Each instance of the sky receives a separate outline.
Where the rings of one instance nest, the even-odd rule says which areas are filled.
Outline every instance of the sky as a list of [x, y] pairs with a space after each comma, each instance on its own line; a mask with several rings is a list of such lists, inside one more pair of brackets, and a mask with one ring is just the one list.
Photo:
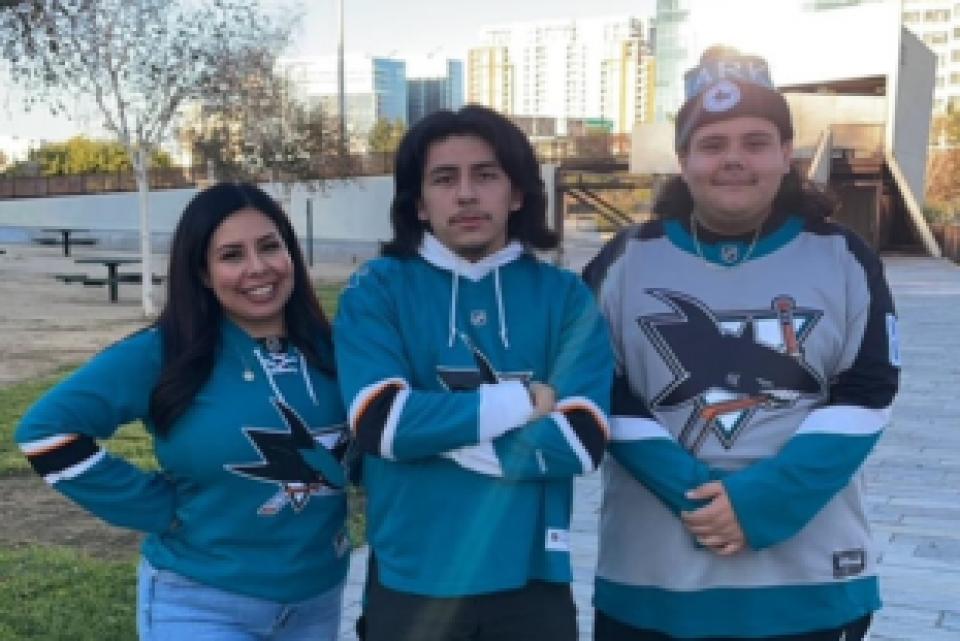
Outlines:
[[[479, 28], [513, 22], [600, 16], [634, 15], [639, 17], [650, 16], [655, 12], [655, 0], [551, 0], [547, 2], [525, 2], [521, 0], [486, 0], [462, 2], [455, 0], [344, 0], [345, 52], [405, 57], [430, 55], [463, 58], [468, 48], [477, 44]], [[100, 123], [95, 110], [78, 104], [73, 121], [62, 116], [52, 117], [43, 108], [33, 113], [25, 113], [21, 106], [22, 95], [0, 70], [0, 148], [21, 145], [36, 144], [40, 140], [60, 140], [80, 132], [97, 135]], [[302, 14], [289, 55], [334, 55], [337, 50], [337, 0], [262, 0], [262, 4], [270, 9], [289, 13], [291, 7], [301, 6]]]

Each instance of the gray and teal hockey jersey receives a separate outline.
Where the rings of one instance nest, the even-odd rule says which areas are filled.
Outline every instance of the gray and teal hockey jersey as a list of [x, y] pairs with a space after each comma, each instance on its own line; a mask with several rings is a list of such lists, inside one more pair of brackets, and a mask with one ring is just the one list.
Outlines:
[[148, 414], [149, 399], [161, 370], [161, 336], [157, 329], [144, 330], [110, 346], [45, 395], [24, 415], [15, 436], [36, 471], [52, 486], [107, 522], [147, 533], [142, 550], [152, 565], [224, 590], [288, 604], [320, 594], [344, 580], [349, 554], [344, 532], [346, 509], [342, 457], [348, 438], [345, 412], [335, 380], [310, 367], [293, 345], [267, 350], [230, 321], [223, 321], [219, 350], [210, 376], [168, 435], [152, 442], [161, 471], [148, 473], [107, 451], [97, 441], [111, 437], [120, 425], [140, 419], [152, 430]]
[[[477, 263], [463, 261], [428, 234], [417, 257], [376, 259], [359, 268], [342, 294], [334, 332], [340, 385], [357, 442], [364, 452], [363, 483], [366, 489], [368, 537], [383, 585], [398, 591], [438, 597], [473, 595], [517, 588], [533, 579], [570, 582], [569, 527], [573, 476], [594, 470], [602, 456], [607, 439], [612, 358], [606, 326], [587, 287], [575, 275], [541, 262], [514, 243]], [[556, 392], [558, 400], [553, 414], [534, 420], [525, 381], [547, 382]]]
[[[860, 468], [888, 421], [900, 371], [894, 308], [879, 259], [856, 235], [836, 225], [780, 215], [769, 221], [751, 252], [748, 238], [728, 239], [707, 235], [698, 249], [684, 221], [654, 221], [620, 234], [585, 270], [611, 328], [617, 364], [611, 408], [612, 439], [605, 465], [595, 607], [623, 623], [682, 638], [773, 636], [836, 627], [877, 609], [880, 604], [875, 568], [876, 556], [864, 511]], [[696, 507], [684, 493], [717, 478], [722, 480], [749, 546], [733, 556], [721, 556], [697, 544], [677, 515]]]

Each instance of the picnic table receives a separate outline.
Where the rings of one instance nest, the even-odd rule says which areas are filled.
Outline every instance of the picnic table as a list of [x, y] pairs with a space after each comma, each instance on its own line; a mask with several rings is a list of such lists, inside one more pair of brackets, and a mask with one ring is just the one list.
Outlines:
[[[63, 256], [68, 257], [70, 256], [71, 241], [71, 234], [78, 232], [82, 233], [91, 231], [89, 229], [79, 228], [72, 228], [60, 227], [58, 228], [45, 228], [41, 230], [45, 233], [58, 233], [62, 236], [60, 242], [63, 252]], [[83, 239], [87, 243], [92, 243], [94, 239]]]
[[141, 263], [141, 259], [137, 257], [129, 257], [106, 256], [102, 257], [87, 257], [74, 259], [77, 264], [101, 264], [106, 266], [107, 270], [107, 275], [106, 282], [109, 292], [109, 299], [112, 304], [118, 302], [118, 285], [121, 280], [121, 275], [117, 272], [120, 265]]

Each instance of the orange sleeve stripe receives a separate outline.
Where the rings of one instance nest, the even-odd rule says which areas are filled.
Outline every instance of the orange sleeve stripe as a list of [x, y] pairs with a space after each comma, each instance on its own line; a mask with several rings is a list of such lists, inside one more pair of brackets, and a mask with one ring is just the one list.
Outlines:
[[32, 458], [44, 455], [56, 450], [67, 446], [76, 441], [80, 436], [76, 434], [72, 434], [56, 442], [39, 449], [33, 450], [26, 454], [27, 458]]
[[353, 431], [357, 432], [364, 415], [376, 399], [385, 392], [392, 388], [396, 388], [398, 392], [405, 387], [397, 382], [387, 382], [374, 392], [369, 395], [365, 400], [356, 415], [354, 420]]
[[579, 410], [586, 410], [592, 417], [602, 433], [604, 434], [605, 440], [609, 441], [611, 436], [609, 426], [604, 416], [598, 412], [595, 406], [585, 403], [577, 403], [575, 402], [568, 405], [566, 403], [560, 411], [563, 413]]

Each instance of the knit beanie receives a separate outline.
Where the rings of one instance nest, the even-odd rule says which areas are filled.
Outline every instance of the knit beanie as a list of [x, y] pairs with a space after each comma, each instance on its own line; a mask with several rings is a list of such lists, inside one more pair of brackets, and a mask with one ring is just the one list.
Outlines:
[[684, 150], [693, 132], [697, 128], [711, 123], [742, 116], [755, 116], [770, 120], [778, 128], [782, 143], [793, 139], [793, 129], [791, 115], [786, 100], [774, 87], [766, 61], [760, 57], [744, 55], [731, 48], [716, 46], [708, 49], [702, 54], [699, 64], [684, 74], [685, 100], [676, 118], [675, 147], [678, 152]]

